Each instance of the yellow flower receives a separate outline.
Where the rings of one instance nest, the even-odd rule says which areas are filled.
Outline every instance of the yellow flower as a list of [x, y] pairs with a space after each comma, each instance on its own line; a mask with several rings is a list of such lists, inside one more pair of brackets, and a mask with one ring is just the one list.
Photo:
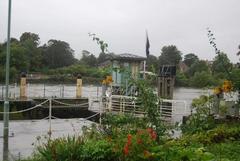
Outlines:
[[107, 84], [106, 80], [104, 79], [102, 82], [102, 84]]
[[232, 91], [233, 88], [232, 83], [231, 81], [225, 80], [222, 87], [223, 91], [227, 93], [228, 92]]
[[217, 95], [218, 94], [222, 93], [222, 88], [220, 87], [216, 87], [215, 89], [214, 87], [213, 93]]
[[107, 83], [109, 84], [113, 82], [112, 76], [107, 76], [106, 79]]

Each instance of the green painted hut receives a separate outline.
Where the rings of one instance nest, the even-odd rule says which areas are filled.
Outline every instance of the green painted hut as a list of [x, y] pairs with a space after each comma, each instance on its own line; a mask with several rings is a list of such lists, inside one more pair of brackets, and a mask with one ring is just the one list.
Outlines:
[[144, 61], [146, 61], [146, 58], [141, 56], [136, 55], [127, 53], [122, 53], [124, 54], [114, 55], [111, 60], [112, 68], [113, 87], [117, 89], [117, 88], [121, 88], [126, 89], [124, 93], [126, 95], [128, 95], [126, 91], [130, 87], [129, 80], [132, 79], [139, 79], [140, 74], [141, 73], [139, 72], [144, 70]]

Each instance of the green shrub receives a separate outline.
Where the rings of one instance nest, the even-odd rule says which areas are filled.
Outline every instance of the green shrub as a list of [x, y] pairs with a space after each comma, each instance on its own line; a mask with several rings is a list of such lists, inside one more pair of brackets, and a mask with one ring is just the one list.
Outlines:
[[200, 96], [199, 98], [195, 99], [192, 101], [192, 105], [194, 112], [189, 116], [187, 120], [181, 127], [182, 132], [185, 133], [193, 134], [195, 133], [205, 131], [214, 128], [216, 124], [215, 124], [213, 116], [210, 115], [210, 109], [213, 99], [212, 97], [204, 96]]
[[178, 86], [182, 86], [186, 87], [189, 86], [189, 80], [184, 73], [182, 73], [178, 71], [176, 75], [176, 80], [175, 85]]
[[84, 144], [84, 145], [81, 150], [80, 154], [80, 160], [83, 161], [110, 161], [115, 160], [116, 157], [117, 159], [117, 154], [113, 152], [113, 145], [109, 142], [107, 140], [101, 139], [103, 140], [87, 140]]
[[233, 161], [239, 161], [240, 142], [239, 141], [231, 142], [233, 141], [229, 142], [231, 141], [228, 142], [219, 144], [212, 144], [208, 146], [207, 146], [206, 150], [207, 150], [212, 153], [215, 154], [216, 157], [215, 158], [216, 160]]
[[196, 72], [193, 77], [190, 78], [190, 84], [191, 86], [200, 88], [203, 87], [214, 86], [218, 84], [218, 83], [209, 72], [201, 71], [203, 72]]
[[37, 152], [35, 157], [33, 158], [39, 158], [39, 160], [44, 161], [75, 161], [80, 160], [80, 153], [82, 148], [83, 142], [82, 138], [73, 136], [72, 137], [68, 136], [70, 137], [59, 138], [52, 140], [48, 140], [47, 143], [42, 144], [41, 146], [37, 147]]

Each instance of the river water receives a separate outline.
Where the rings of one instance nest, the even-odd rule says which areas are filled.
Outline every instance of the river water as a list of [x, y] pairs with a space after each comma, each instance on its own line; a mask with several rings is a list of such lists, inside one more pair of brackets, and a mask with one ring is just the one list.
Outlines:
[[[37, 141], [36, 137], [41, 136], [42, 139], [44, 135], [46, 136], [50, 127], [50, 124], [48, 120], [35, 120], [33, 121], [29, 120], [21, 121], [10, 121], [10, 128], [9, 147], [11, 155], [11, 158], [17, 159], [20, 157], [25, 157], [30, 155], [33, 151]], [[28, 84], [27, 89], [27, 95], [30, 97], [76, 97], [76, 85], [54, 85], [32, 84]], [[81, 133], [81, 128], [84, 126], [90, 126], [93, 122], [83, 119], [53, 119], [51, 122], [52, 137], [56, 138], [62, 136], [73, 135], [77, 133]], [[190, 111], [190, 106], [192, 99], [199, 97], [201, 95], [210, 93], [209, 91], [200, 89], [184, 88], [176, 88], [174, 91], [174, 100], [185, 101], [189, 113]], [[85, 97], [96, 97], [101, 96], [101, 88], [93, 85], [89, 85], [87, 86], [83, 86], [82, 91], [82, 95]], [[10, 95], [9, 95], [12, 99], [16, 99], [19, 95], [19, 87], [13, 84], [10, 88]], [[3, 123], [1, 120], [0, 125], [0, 160], [2, 157], [2, 153], [3, 141], [2, 137], [3, 131]], [[4, 90], [3, 86], [0, 85], [0, 99], [3, 98]], [[183, 104], [178, 107], [180, 111], [182, 110], [184, 105]]]

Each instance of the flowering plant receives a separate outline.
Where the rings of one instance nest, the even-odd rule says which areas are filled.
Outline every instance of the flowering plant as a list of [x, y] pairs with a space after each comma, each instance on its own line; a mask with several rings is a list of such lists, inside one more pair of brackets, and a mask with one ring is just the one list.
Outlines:
[[146, 128], [148, 129], [143, 129], [139, 130], [134, 134], [128, 134], [126, 140], [125, 138], [125, 143], [123, 147], [123, 157], [127, 160], [134, 160], [145, 159], [147, 160], [151, 158], [152, 154], [150, 151], [150, 147], [157, 145], [156, 138], [157, 140], [157, 135], [156, 131], [151, 128]]
[[106, 85], [110, 85], [113, 81], [112, 76], [107, 76], [106, 79], [105, 78], [102, 82], [102, 84]]

